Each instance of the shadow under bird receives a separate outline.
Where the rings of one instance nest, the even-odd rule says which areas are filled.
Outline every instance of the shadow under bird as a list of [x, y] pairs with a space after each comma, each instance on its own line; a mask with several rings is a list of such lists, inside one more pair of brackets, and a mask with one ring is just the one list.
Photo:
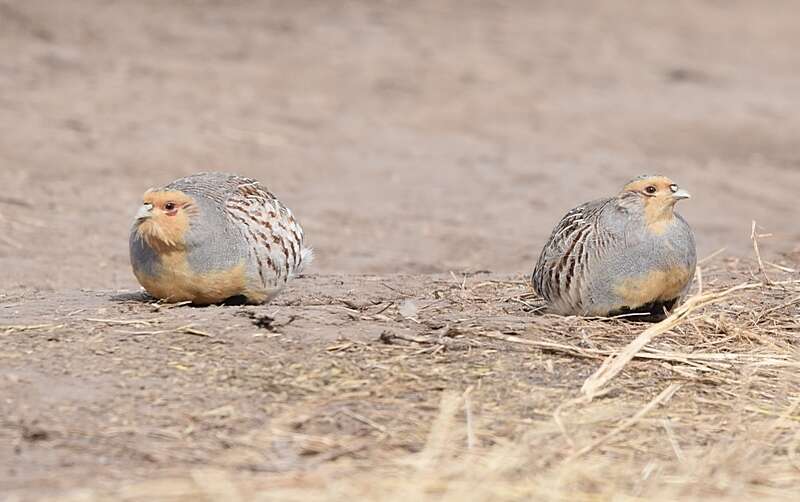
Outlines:
[[130, 259], [136, 279], [151, 296], [171, 302], [189, 301], [199, 305], [218, 303], [233, 299], [255, 304], [267, 302], [274, 298], [291, 278], [297, 275], [312, 259], [312, 251], [304, 245], [302, 228], [289, 209], [256, 180], [225, 173], [199, 173], [175, 181], [161, 188], [150, 189], [145, 193], [130, 233]]
[[543, 249], [531, 278], [533, 289], [546, 300], [550, 311], [558, 314], [602, 317], [631, 314], [634, 319], [661, 320], [682, 301], [688, 291], [696, 269], [696, 249], [693, 233], [689, 225], [674, 209], [676, 202], [689, 198], [690, 194], [666, 177], [645, 175], [635, 178], [627, 184], [617, 196], [585, 203], [569, 211], [557, 225]]

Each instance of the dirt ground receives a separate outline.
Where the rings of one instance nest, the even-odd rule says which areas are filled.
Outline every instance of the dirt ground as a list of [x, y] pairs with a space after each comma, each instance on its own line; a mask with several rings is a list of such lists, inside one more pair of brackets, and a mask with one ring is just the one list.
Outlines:
[[[800, 184], [800, 73], [798, 5], [792, 2], [700, 1], [651, 2], [395, 1], [0, 1], [0, 499], [15, 500], [312, 500], [321, 499], [586, 500], [790, 498], [800, 486], [797, 350], [800, 250], [796, 192]], [[778, 282], [731, 295], [666, 334], [655, 359], [637, 358], [606, 397], [576, 406], [572, 400], [602, 361], [647, 328], [637, 323], [542, 317], [524, 281], [553, 225], [571, 206], [614, 193], [629, 178], [646, 172], [667, 174], [695, 196], [679, 208], [695, 229], [701, 257], [723, 250], [702, 265], [708, 290], [764, 279], [752, 257], [751, 223], [757, 220], [768, 274]], [[318, 257], [312, 268], [272, 305], [261, 307], [161, 307], [140, 294], [128, 262], [127, 234], [144, 190], [200, 170], [227, 170], [258, 178], [297, 214]], [[647, 408], [612, 440], [575, 455]]]

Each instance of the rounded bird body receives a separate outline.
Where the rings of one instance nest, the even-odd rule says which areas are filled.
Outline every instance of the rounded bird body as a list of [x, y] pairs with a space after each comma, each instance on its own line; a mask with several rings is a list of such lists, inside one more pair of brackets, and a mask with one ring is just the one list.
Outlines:
[[236, 297], [242, 297], [249, 303], [264, 303], [274, 298], [291, 278], [299, 273], [312, 259], [311, 250], [304, 246], [302, 228], [290, 211], [271, 193], [255, 180], [224, 173], [200, 173], [177, 180], [162, 188], [147, 190], [130, 234], [130, 256], [134, 273], [141, 285], [154, 297], [173, 302], [190, 301], [196, 304], [218, 303]]
[[589, 202], [571, 210], [555, 228], [543, 250], [531, 278], [533, 287], [547, 301], [551, 311], [565, 315], [606, 316], [630, 313], [644, 314], [652, 319], [660, 319], [680, 302], [689, 289], [696, 267], [696, 253], [693, 233], [687, 222], [674, 211], [675, 202], [690, 195], [667, 178], [659, 176], [641, 176], [628, 183], [616, 197]]

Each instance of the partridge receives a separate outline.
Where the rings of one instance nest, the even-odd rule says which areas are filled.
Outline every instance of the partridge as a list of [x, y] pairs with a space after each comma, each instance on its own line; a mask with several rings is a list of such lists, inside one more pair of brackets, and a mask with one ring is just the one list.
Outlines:
[[696, 267], [696, 251], [693, 233], [689, 225], [674, 209], [676, 202], [691, 195], [664, 176], [648, 176], [636, 177], [627, 184], [617, 196], [585, 203], [569, 211], [555, 228], [543, 249], [531, 278], [532, 286], [547, 302], [551, 311], [562, 315], [605, 316], [636, 314], [647, 320], [659, 320], [680, 303], [689, 289]]
[[232, 299], [254, 304], [267, 302], [274, 298], [291, 278], [297, 275], [312, 259], [312, 251], [304, 245], [304, 231], [289, 209], [256, 180], [224, 173], [199, 173], [175, 181], [163, 187], [146, 191], [132, 227], [129, 240], [131, 263], [135, 277], [148, 293], [157, 298], [172, 302], [188, 301], [200, 305], [218, 303]]

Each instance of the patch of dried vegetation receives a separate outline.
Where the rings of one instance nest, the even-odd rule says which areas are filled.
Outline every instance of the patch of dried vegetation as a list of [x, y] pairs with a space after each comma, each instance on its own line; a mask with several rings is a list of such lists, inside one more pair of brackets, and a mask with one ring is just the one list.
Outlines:
[[[800, 278], [792, 266], [728, 260], [706, 267], [697, 293], [665, 321], [652, 325], [620, 320], [567, 318], [530, 314], [542, 308], [523, 282], [466, 277], [432, 288], [425, 297], [403, 294], [377, 314], [360, 313], [361, 305], [347, 307], [359, 319], [405, 319], [406, 325], [384, 331], [376, 343], [342, 339], [324, 352], [329, 364], [310, 364], [282, 374], [277, 385], [307, 390], [305, 401], [284, 410], [268, 429], [240, 440], [246, 447], [272, 449], [278, 444], [291, 444], [314, 460], [262, 471], [223, 467], [202, 467], [184, 475], [125, 485], [111, 492], [77, 491], [66, 499], [96, 500], [110, 496], [122, 500], [440, 500], [453, 501], [558, 500], [581, 501], [618, 500], [794, 500], [800, 489]], [[324, 391], [314, 386], [323, 380], [329, 384]], [[364, 379], [371, 379], [369, 391], [364, 392]]]
[[[298, 360], [271, 367], [267, 377], [256, 368], [239, 373], [234, 382], [240, 392], [255, 387], [274, 397], [269, 427], [257, 427], [227, 438], [224, 454], [200, 441], [187, 443], [180, 449], [152, 450], [154, 459], [205, 458], [202, 468], [177, 469], [175, 476], [121, 485], [109, 491], [85, 490], [64, 495], [66, 500], [199, 500], [478, 500], [727, 500], [750, 498], [793, 500], [800, 487], [800, 277], [790, 258], [783, 264], [763, 263], [756, 249], [756, 260], [751, 263], [729, 259], [703, 268], [694, 294], [664, 322], [651, 325], [624, 319], [589, 319], [541, 314], [542, 306], [523, 280], [495, 280], [481, 274], [430, 281], [415, 290], [402, 280], [382, 284], [389, 295], [375, 302], [343, 297], [313, 308], [326, 312], [319, 322], [338, 321], [343, 312], [351, 326], [383, 327], [379, 337], [344, 337]], [[82, 322], [126, 337], [160, 337], [178, 333], [213, 342], [201, 321], [161, 330], [163, 321], [177, 322], [169, 312], [151, 313], [147, 319], [86, 317]], [[66, 321], [0, 327], [4, 336], [59, 332]], [[208, 411], [206, 419], [237, 419], [237, 410], [230, 406]]]

